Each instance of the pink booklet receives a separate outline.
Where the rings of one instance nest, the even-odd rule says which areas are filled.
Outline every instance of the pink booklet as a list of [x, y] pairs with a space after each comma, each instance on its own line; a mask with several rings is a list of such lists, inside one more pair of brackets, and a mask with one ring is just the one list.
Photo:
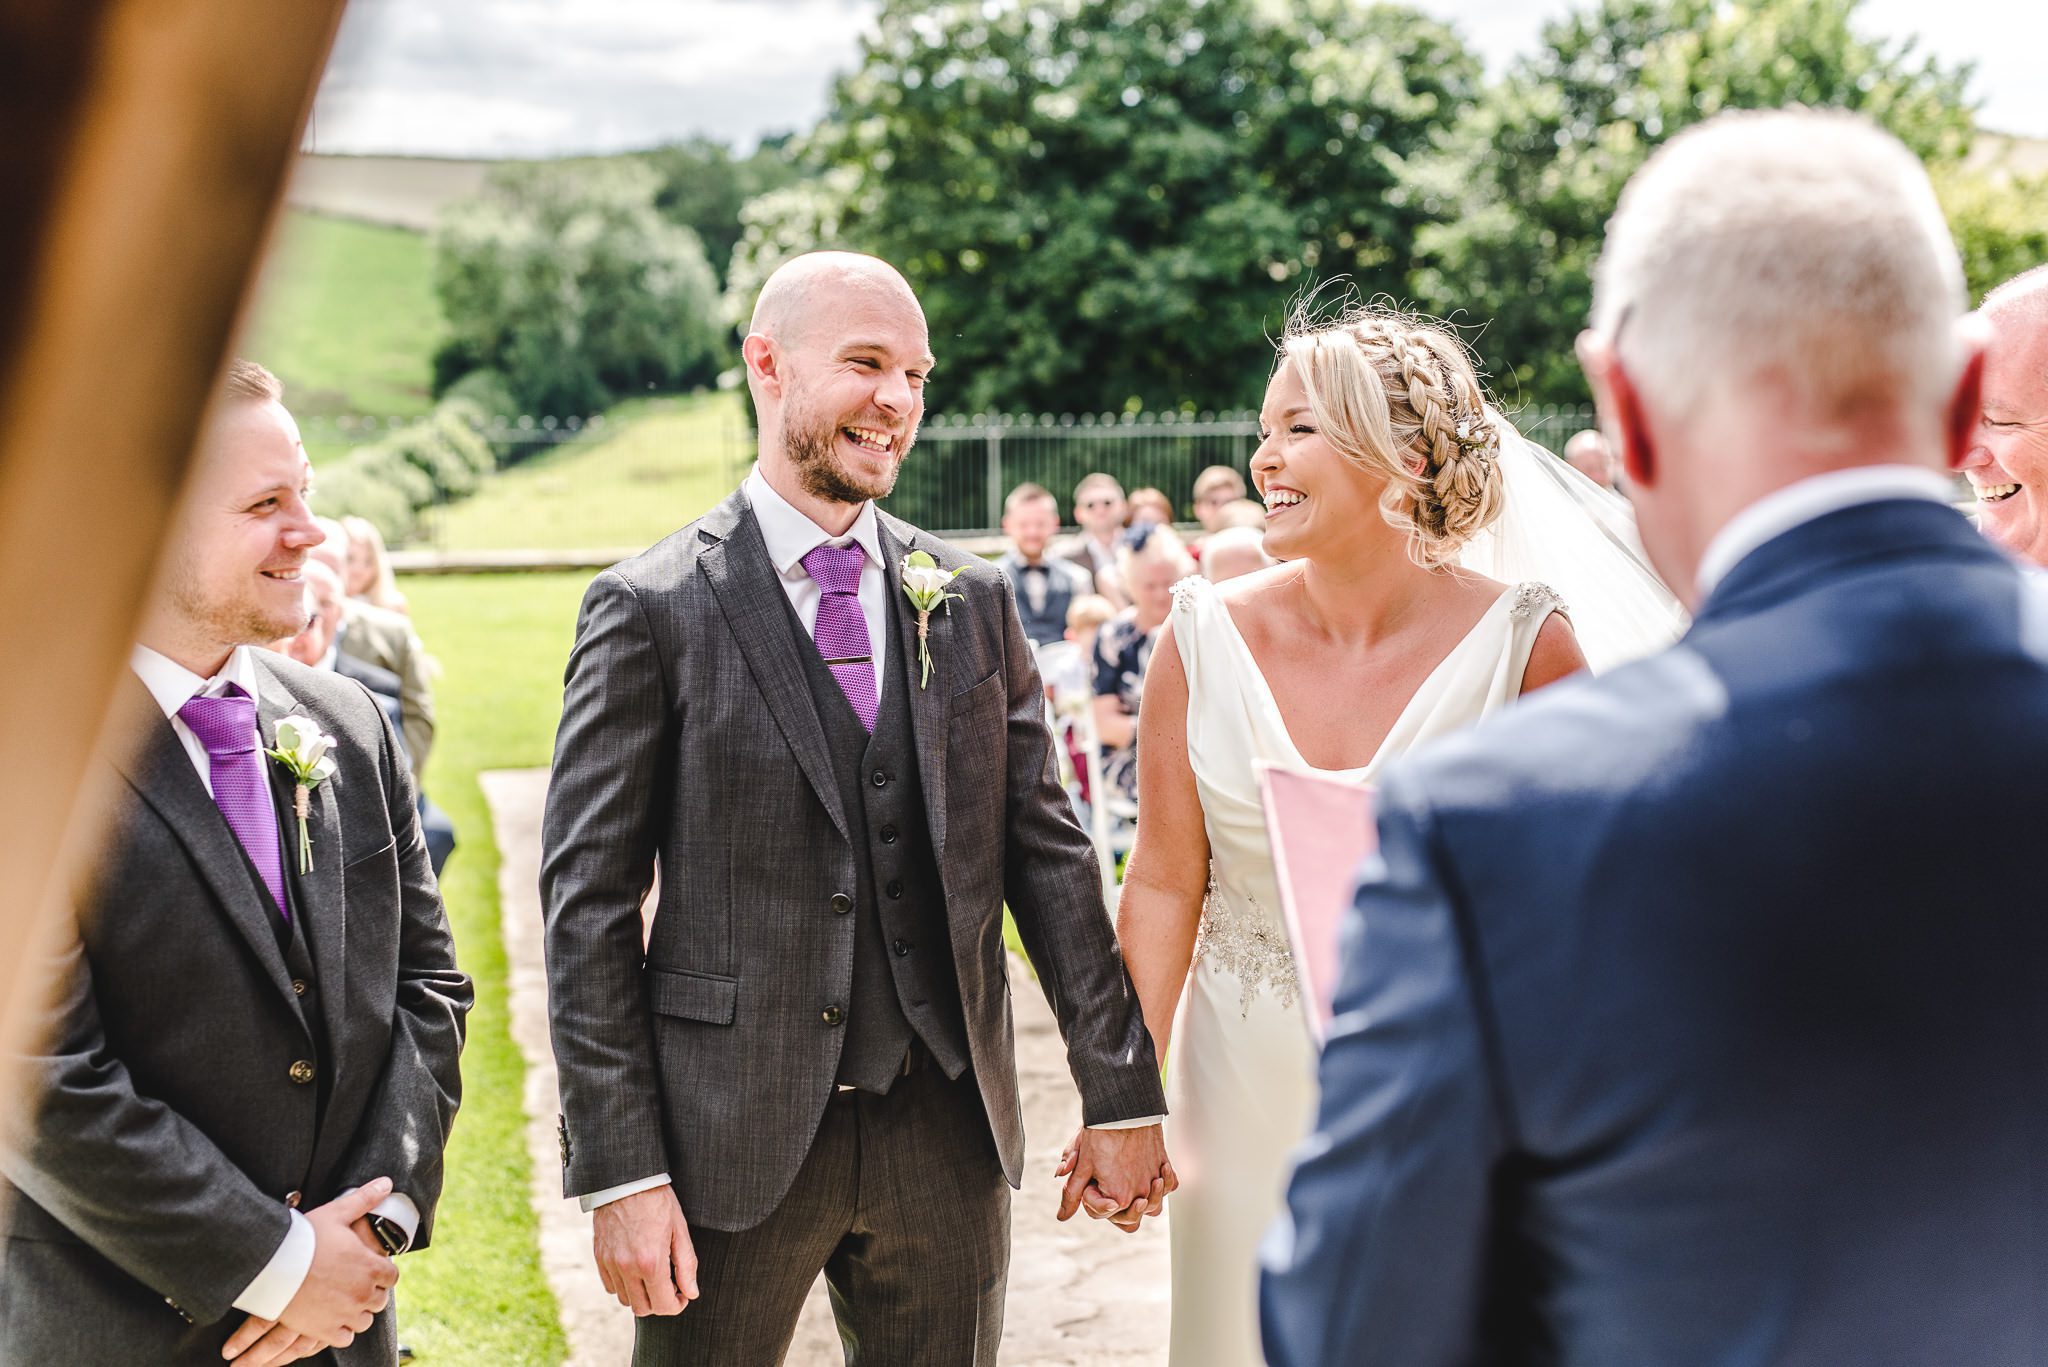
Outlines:
[[1339, 970], [1339, 936], [1360, 862], [1376, 848], [1376, 828], [1372, 815], [1372, 789], [1259, 761], [1256, 770], [1281, 900], [1281, 908], [1300, 981], [1300, 998], [1311, 1037], [1319, 1045], [1326, 1036]]

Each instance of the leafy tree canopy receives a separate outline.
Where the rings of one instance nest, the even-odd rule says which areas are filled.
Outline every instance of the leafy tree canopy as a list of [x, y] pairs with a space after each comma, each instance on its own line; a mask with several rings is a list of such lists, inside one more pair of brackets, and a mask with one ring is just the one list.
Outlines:
[[448, 369], [491, 367], [501, 372], [513, 398], [531, 414], [582, 414], [629, 392], [686, 388], [714, 377], [727, 345], [714, 276], [695, 233], [660, 216], [653, 204], [659, 181], [653, 169], [629, 160], [579, 164], [509, 165], [494, 171], [477, 197], [450, 207], [435, 237], [435, 283], [452, 335], [447, 353], [461, 363]]
[[[933, 382], [934, 407], [997, 410], [1217, 409], [1257, 402], [1288, 301], [1313, 279], [1348, 273], [1366, 290], [1401, 290], [1425, 210], [1402, 186], [1407, 163], [1426, 152], [1476, 93], [1480, 67], [1447, 27], [1407, 10], [1336, 0], [998, 0], [985, 4], [887, 0], [857, 70], [838, 84], [831, 114], [809, 142], [812, 155], [845, 173], [838, 194], [821, 185], [758, 216], [732, 274], [758, 281], [781, 246], [841, 245], [874, 252], [902, 267], [925, 304], [941, 364]], [[832, 225], [836, 237], [790, 244], [792, 226]]]
[[1968, 68], [1948, 69], [1902, 45], [1866, 40], [1850, 24], [1859, 0], [1604, 0], [1545, 27], [1542, 48], [1488, 90], [1445, 153], [1416, 168], [1413, 190], [1420, 213], [1439, 220], [1419, 233], [1424, 259], [1412, 290], [1428, 309], [1481, 327], [1475, 344], [1491, 366], [1493, 388], [1507, 402], [1582, 403], [1589, 397], [1570, 344], [1590, 312], [1592, 269], [1606, 224], [1626, 180], [1657, 145], [1688, 125], [1726, 110], [1800, 104], [1856, 110], [1874, 118], [1930, 163], [1951, 162], [1968, 150], [1974, 121], [1965, 93]]

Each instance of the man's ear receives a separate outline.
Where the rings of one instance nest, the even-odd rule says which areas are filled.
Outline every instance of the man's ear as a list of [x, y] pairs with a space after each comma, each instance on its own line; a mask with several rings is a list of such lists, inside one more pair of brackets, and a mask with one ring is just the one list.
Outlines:
[[779, 368], [779, 357], [774, 342], [760, 333], [749, 333], [742, 342], [742, 356], [751, 380], [756, 384], [763, 386], [768, 393], [779, 395], [782, 379]]
[[1653, 488], [1658, 474], [1656, 457], [1640, 397], [1628, 372], [1609, 339], [1587, 329], [1578, 336], [1575, 349], [1592, 388], [1601, 423], [1629, 484], [1639, 488]]
[[1973, 445], [1982, 414], [1982, 384], [1987, 349], [1991, 341], [1989, 326], [1981, 314], [1972, 313], [1957, 323], [1958, 342], [1963, 355], [1961, 369], [1946, 406], [1944, 432], [1948, 469], [1958, 469]]

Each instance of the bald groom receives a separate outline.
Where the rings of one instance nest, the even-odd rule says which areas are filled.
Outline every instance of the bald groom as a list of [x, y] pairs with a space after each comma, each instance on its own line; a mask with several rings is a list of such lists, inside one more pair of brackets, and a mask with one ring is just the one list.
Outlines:
[[[807, 1291], [824, 1271], [850, 1363], [937, 1367], [993, 1363], [1002, 1331], [1011, 1195], [1024, 1159], [1002, 912], [1008, 904], [1060, 1023], [1087, 1122], [1063, 1202], [1134, 1225], [1171, 1189], [1158, 1122], [1165, 1109], [1151, 1043], [1110, 931], [1092, 851], [1056, 779], [1039, 678], [1009, 589], [998, 570], [877, 509], [913, 446], [933, 365], [922, 309], [900, 274], [872, 257], [817, 252], [784, 265], [763, 288], [743, 350], [759, 422], [759, 464], [725, 503], [648, 551], [599, 575], [585, 598], [570, 666], [545, 823], [543, 885], [553, 1038], [561, 1075], [564, 1189], [593, 1211], [595, 1255], [607, 1288], [639, 1315], [635, 1363], [769, 1367], [782, 1359]], [[923, 621], [905, 592], [906, 562], [921, 554], [950, 576], [951, 600]], [[643, 953], [640, 905], [659, 868], [660, 894]]]

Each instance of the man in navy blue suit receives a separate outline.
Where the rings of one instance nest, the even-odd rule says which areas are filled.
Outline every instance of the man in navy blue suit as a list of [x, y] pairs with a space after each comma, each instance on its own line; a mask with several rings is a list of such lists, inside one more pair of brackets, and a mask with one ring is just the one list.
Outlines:
[[1377, 792], [1381, 851], [1359, 887], [1321, 1080], [1320, 1111], [1264, 1257], [1264, 1337], [1275, 1367], [1327, 1364], [1811, 1365], [2048, 1363], [2048, 894], [2039, 856], [2048, 822], [2048, 596], [1944, 503], [1977, 417], [1981, 347], [1961, 315], [1963, 277], [1924, 174], [1904, 146], [1850, 116], [1788, 111], [1722, 117], [1672, 140], [1631, 182], [1607, 236], [1582, 355], [1659, 572], [1695, 605], [1695, 624], [1673, 649], [1601, 678], [1566, 682], [1394, 769]]

